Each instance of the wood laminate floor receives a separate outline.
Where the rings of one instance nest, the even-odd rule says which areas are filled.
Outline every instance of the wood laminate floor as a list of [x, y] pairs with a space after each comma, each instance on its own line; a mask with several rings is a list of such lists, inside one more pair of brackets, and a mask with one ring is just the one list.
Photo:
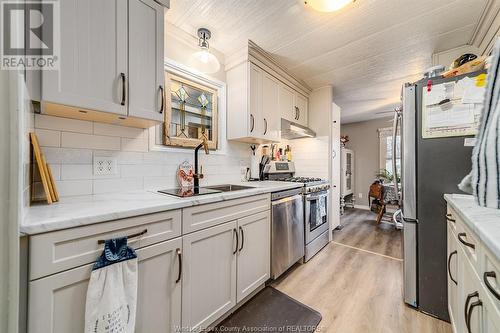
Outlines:
[[334, 232], [334, 242], [332, 242], [306, 264], [300, 265], [272, 284], [274, 287], [320, 312], [323, 316], [318, 333], [341, 333], [451, 333], [451, 326], [447, 323], [421, 313], [406, 306], [403, 301], [403, 292], [401, 248], [401, 238], [400, 231], [395, 231], [391, 224], [376, 226], [370, 212], [358, 210], [351, 210], [343, 218], [344, 230]]

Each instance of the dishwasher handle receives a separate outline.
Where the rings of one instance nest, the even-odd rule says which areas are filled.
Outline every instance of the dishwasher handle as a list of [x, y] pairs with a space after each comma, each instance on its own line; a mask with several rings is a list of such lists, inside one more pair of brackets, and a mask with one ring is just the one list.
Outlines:
[[296, 195], [292, 195], [294, 196], [287, 197], [277, 200], [272, 201], [272, 206], [274, 206], [288, 202], [296, 200], [302, 200], [302, 195], [298, 194]]

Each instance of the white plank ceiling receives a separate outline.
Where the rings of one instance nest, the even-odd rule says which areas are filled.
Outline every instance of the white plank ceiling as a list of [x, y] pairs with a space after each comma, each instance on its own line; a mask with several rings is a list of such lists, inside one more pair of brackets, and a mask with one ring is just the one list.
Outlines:
[[403, 83], [421, 78], [422, 72], [431, 65], [431, 54], [470, 43], [487, 0], [358, 0], [337, 12], [322, 13], [306, 8], [302, 0], [171, 0], [171, 9], [167, 11], [166, 20], [194, 36], [198, 27], [207, 27], [213, 32], [211, 45], [228, 56], [240, 50], [250, 39], [274, 55], [278, 61], [313, 88], [331, 84], [334, 88], [334, 100], [342, 109], [342, 119], [343, 123], [370, 119], [389, 115], [381, 112], [393, 110], [399, 103], [401, 87]]

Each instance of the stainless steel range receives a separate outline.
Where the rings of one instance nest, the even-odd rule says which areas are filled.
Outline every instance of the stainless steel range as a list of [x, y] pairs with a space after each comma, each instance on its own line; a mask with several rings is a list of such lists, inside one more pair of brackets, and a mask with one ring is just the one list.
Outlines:
[[304, 213], [305, 228], [304, 233], [304, 243], [305, 247], [304, 256], [304, 263], [309, 260], [325, 246], [328, 244], [329, 216], [329, 193], [330, 185], [328, 181], [320, 178], [310, 177], [294, 177], [295, 169], [293, 162], [285, 162], [273, 161], [265, 166], [264, 171], [265, 177], [270, 180], [298, 182], [303, 184], [302, 190]]

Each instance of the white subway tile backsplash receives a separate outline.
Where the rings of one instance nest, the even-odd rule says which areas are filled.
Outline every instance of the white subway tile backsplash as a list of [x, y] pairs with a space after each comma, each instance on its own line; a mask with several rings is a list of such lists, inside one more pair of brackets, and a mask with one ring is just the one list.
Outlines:
[[121, 149], [122, 151], [143, 152], [147, 152], [148, 150], [148, 145], [149, 143], [147, 138], [138, 138], [134, 139], [126, 138], [121, 138]]
[[76, 149], [62, 148], [46, 147], [42, 147], [42, 151], [48, 163], [61, 164], [92, 164], [92, 151], [87, 149]]
[[77, 120], [73, 119], [50, 116], [46, 115], [36, 114], [35, 117], [35, 127], [39, 129], [47, 129], [63, 131], [83, 133], [92, 134], [93, 127], [93, 123], [89, 121]]
[[[61, 197], [136, 190], [166, 188], [178, 186], [176, 176], [179, 164], [186, 160], [192, 164], [194, 163], [194, 149], [163, 151], [149, 151], [149, 130], [54, 117], [43, 115], [36, 115], [34, 130], [38, 133], [44, 155], [51, 167]], [[250, 150], [248, 145], [239, 143], [226, 143], [225, 153], [205, 154], [200, 151], [200, 162], [207, 177], [200, 182], [204, 185], [235, 182], [241, 179], [240, 170], [242, 165], [249, 165]], [[114, 157], [117, 162], [116, 175], [93, 175], [93, 161], [96, 156]], [[40, 197], [44, 197], [43, 188], [37, 179], [34, 187]]]
[[174, 187], [178, 186], [177, 182], [175, 178], [176, 177], [170, 176], [172, 177], [144, 177], [144, 189], [147, 190], [154, 190], [165, 189]]
[[62, 180], [60, 181], [56, 181], [56, 186], [60, 196], [68, 196], [87, 195], [92, 194], [93, 187], [92, 180]]
[[93, 181], [93, 188], [94, 194], [105, 193], [119, 192], [126, 191], [138, 190], [142, 190], [144, 185], [144, 177], [137, 177], [133, 178], [129, 178], [109, 179], [97, 179]]
[[59, 131], [50, 130], [42, 129], [36, 129], [35, 132], [39, 142], [40, 147], [41, 146], [52, 147], [60, 147], [61, 145], [61, 132]]
[[94, 123], [94, 127], [93, 134], [100, 135], [109, 136], [113, 136], [127, 138], [146, 138], [146, 133], [144, 129], [128, 127], [117, 125], [108, 124], [100, 123]]
[[62, 147], [75, 148], [101, 149], [106, 150], [120, 150], [120, 137], [102, 136], [76, 133], [66, 132], [62, 132], [61, 145]]
[[121, 175], [123, 178], [141, 176], [161, 176], [162, 174], [162, 170], [161, 166], [157, 165], [151, 165], [142, 164], [138, 165], [122, 165], [121, 168]]
[[73, 180], [92, 179], [93, 173], [93, 169], [92, 165], [88, 164], [62, 164], [61, 167], [61, 180]]

